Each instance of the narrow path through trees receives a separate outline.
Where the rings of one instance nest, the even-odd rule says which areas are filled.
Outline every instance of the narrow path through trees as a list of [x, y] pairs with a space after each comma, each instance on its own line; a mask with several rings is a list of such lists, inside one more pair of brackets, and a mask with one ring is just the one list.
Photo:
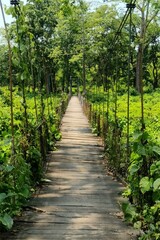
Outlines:
[[12, 234], [6, 239], [11, 240], [60, 240], [69, 239], [76, 240], [80, 239], [87, 240], [127, 240], [136, 239], [134, 231], [131, 227], [127, 226], [120, 217], [120, 210], [118, 204], [122, 187], [118, 182], [113, 180], [111, 176], [106, 175], [103, 167], [102, 160], [103, 148], [100, 142], [100, 139], [93, 135], [89, 126], [88, 121], [82, 111], [82, 108], [77, 97], [72, 97], [70, 101], [66, 112], [62, 120], [62, 124], [61, 128], [62, 134], [62, 140], [58, 143], [57, 150], [50, 155], [48, 168], [46, 176], [46, 182], [38, 195], [31, 202], [32, 209], [26, 211], [23, 217], [19, 219], [18, 227], [19, 229]]

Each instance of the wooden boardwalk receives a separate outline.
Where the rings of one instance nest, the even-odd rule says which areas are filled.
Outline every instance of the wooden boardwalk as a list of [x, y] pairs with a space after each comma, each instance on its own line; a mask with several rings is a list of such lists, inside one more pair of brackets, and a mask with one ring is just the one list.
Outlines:
[[101, 145], [99, 138], [92, 134], [88, 121], [82, 111], [81, 106], [77, 97], [72, 97], [62, 121], [62, 140], [58, 143], [57, 150], [50, 155], [49, 164], [46, 176], [49, 181], [42, 188], [38, 196], [31, 201], [32, 210], [26, 211], [24, 215], [18, 224], [18, 230], [12, 233], [6, 240], [77, 240], [81, 239], [86, 240], [127, 240], [136, 239], [133, 229], [125, 224], [121, 216], [118, 204], [122, 188], [121, 184], [113, 180], [111, 176], [107, 176], [104, 170], [102, 162], [103, 147]]

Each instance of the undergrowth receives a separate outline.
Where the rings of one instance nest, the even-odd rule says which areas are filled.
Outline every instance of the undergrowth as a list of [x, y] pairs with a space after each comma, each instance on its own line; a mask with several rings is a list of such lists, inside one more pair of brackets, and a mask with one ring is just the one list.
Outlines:
[[[60, 118], [64, 111], [67, 101], [67, 95], [57, 95], [51, 94], [49, 98], [45, 95], [43, 98], [44, 105], [42, 110], [41, 100], [39, 94], [36, 94], [36, 110], [35, 107], [35, 102], [34, 95], [31, 90], [27, 92], [26, 96], [27, 108], [27, 120], [25, 117], [22, 97], [19, 93], [18, 88], [14, 88], [13, 94], [14, 124], [14, 140], [12, 136], [10, 124], [10, 94], [7, 87], [1, 87], [0, 90], [0, 229], [11, 229], [13, 222], [14, 216], [20, 214], [22, 207], [31, 196], [37, 185], [41, 184], [44, 172], [44, 168], [46, 163], [46, 156], [48, 152], [54, 150], [55, 146], [55, 142], [61, 138], [61, 134], [59, 130]], [[13, 147], [13, 139], [14, 141], [14, 150]]]
[[100, 89], [97, 93], [93, 92], [87, 95], [86, 107], [86, 111], [91, 120], [94, 131], [101, 135], [103, 137], [105, 146], [105, 153], [107, 157], [109, 168], [114, 172], [120, 174], [127, 181], [128, 186], [123, 196], [128, 198], [129, 202], [123, 204], [122, 208], [127, 221], [143, 231], [142, 236], [138, 239], [145, 240], [156, 240], [160, 239], [160, 160], [160, 118], [159, 120], [160, 112], [160, 91], [158, 90], [154, 92], [144, 94], [144, 109], [145, 129], [141, 128], [142, 124], [141, 119], [141, 104], [139, 94], [133, 94], [130, 96], [129, 117], [129, 146], [127, 142], [127, 94], [120, 95], [115, 95], [112, 91], [104, 92]]

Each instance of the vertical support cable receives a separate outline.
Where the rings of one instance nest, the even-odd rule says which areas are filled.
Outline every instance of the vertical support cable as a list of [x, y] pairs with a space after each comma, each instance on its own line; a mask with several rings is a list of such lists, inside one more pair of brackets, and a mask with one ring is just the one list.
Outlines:
[[[105, 93], [105, 82], [104, 75], [105, 77], [104, 71], [104, 67], [103, 68], [103, 72], [102, 76], [103, 80], [102, 87], [103, 101], [102, 114], [103, 114], [102, 117], [102, 124], [103, 122], [102, 127], [102, 134], [103, 140], [105, 143], [105, 129], [106, 131], [105, 124], [105, 103], [104, 99]], [[102, 65], [104, 66], [104, 64]]]
[[99, 99], [101, 96], [101, 84], [100, 86], [99, 82], [97, 82], [98, 96], [98, 115], [97, 122], [98, 136], [102, 135], [101, 134], [101, 112], [100, 99]]
[[35, 112], [36, 122], [38, 125], [38, 115], [37, 106], [36, 91], [36, 83], [34, 75], [35, 75], [34, 72], [34, 70], [32, 62], [32, 54], [31, 41], [29, 37], [29, 54], [28, 52], [30, 64], [31, 74], [32, 81], [33, 85], [34, 99], [34, 106]]
[[96, 83], [95, 88], [95, 93], [96, 97], [95, 106], [95, 125], [97, 128], [97, 113], [98, 109], [97, 106], [97, 102], [98, 96], [97, 98], [98, 93], [97, 88], [97, 77], [96, 80], [95, 85]]
[[23, 106], [24, 112], [25, 126], [25, 130], [24, 128], [26, 139], [27, 137], [28, 127], [27, 104], [26, 98], [25, 83], [25, 78], [21, 79], [22, 67], [22, 53], [21, 49], [20, 28], [19, 30], [20, 26], [20, 15], [22, 15], [22, 11], [21, 10], [18, 2], [16, 1], [18, 3], [14, 4], [14, 5], [16, 16], [16, 27], [17, 35], [18, 49], [19, 65], [20, 67], [19, 80], [21, 84], [22, 90]]
[[85, 50], [85, 36], [84, 21], [84, 15], [82, 12], [82, 70], [83, 86], [83, 93], [85, 97], [86, 93], [86, 63], [85, 59], [86, 61]]
[[129, 3], [131, 4], [127, 4], [126, 6], [129, 10], [129, 39], [128, 56], [128, 74], [127, 91], [127, 144], [126, 161], [127, 165], [129, 163], [130, 149], [130, 144], [129, 139], [130, 131], [129, 126], [130, 128], [130, 90], [131, 74], [131, 65], [130, 67], [131, 59], [131, 44], [132, 38], [131, 40], [132, 36], [131, 34], [132, 18], [132, 11], [135, 7], [135, 4]]
[[145, 126], [144, 113], [144, 96], [143, 83], [143, 79], [141, 79], [140, 84], [140, 90], [141, 104], [141, 131], [143, 132], [145, 130]]
[[117, 171], [118, 169], [118, 148], [117, 150], [118, 142], [118, 127], [117, 110], [117, 91], [118, 87], [117, 89], [118, 81], [118, 43], [116, 44], [116, 48], [115, 59], [116, 63], [115, 76], [113, 90], [114, 88], [114, 137], [113, 135], [114, 139], [114, 151], [115, 149], [114, 156], [114, 166]]
[[[109, 65], [105, 66], [107, 67], [107, 77], [106, 81], [107, 95], [107, 99], [106, 114], [106, 139], [105, 148], [107, 149], [108, 146], [110, 141], [110, 129], [111, 127], [109, 123], [110, 119], [109, 121], [110, 115], [110, 88], [113, 88], [109, 86], [113, 85], [112, 84], [112, 77], [110, 75], [110, 67]], [[112, 66], [111, 62], [112, 64], [112, 50], [110, 47], [108, 50], [108, 57], [107, 55], [108, 63], [109, 61]]]
[[[115, 127], [117, 130], [117, 88], [118, 74], [118, 54], [116, 49], [116, 67], [115, 82], [115, 94], [114, 92], [115, 96], [115, 99], [114, 97], [115, 103], [115, 125], [116, 123]], [[118, 44], [117, 45], [118, 47]]]
[[106, 134], [109, 135], [109, 115], [110, 101], [110, 90], [108, 80], [107, 83], [107, 110], [106, 115], [107, 113], [107, 120], [106, 118], [107, 125]]

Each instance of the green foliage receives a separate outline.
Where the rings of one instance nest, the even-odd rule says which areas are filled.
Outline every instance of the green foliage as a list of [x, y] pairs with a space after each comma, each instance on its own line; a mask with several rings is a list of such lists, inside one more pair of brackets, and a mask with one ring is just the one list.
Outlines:
[[[1, 88], [0, 102], [2, 111], [0, 113], [0, 225], [7, 229], [12, 228], [14, 216], [19, 214], [23, 205], [25, 204], [26, 200], [30, 197], [35, 186], [40, 183], [43, 176], [44, 171], [43, 167], [45, 163], [42, 154], [43, 154], [40, 140], [43, 141], [45, 151], [54, 150], [55, 141], [59, 140], [61, 136], [59, 130], [59, 118], [58, 113], [62, 112], [60, 101], [61, 103], [61, 98], [64, 103], [68, 100], [66, 96], [57, 96], [53, 95], [54, 102], [47, 102], [47, 97], [44, 101], [45, 107], [42, 123], [41, 114], [41, 100], [37, 93], [37, 109], [38, 119], [36, 119], [35, 112], [34, 96], [30, 92], [26, 95], [28, 115], [28, 124], [26, 129], [25, 120], [22, 103], [22, 97], [17, 88], [14, 88], [13, 96], [14, 100], [13, 104], [14, 108], [14, 129], [15, 133], [14, 137], [15, 145], [16, 146], [14, 155], [12, 155], [11, 148], [11, 141], [12, 141], [9, 123], [10, 121], [10, 110], [9, 91], [7, 87]], [[50, 114], [48, 116], [48, 106], [50, 110]], [[64, 112], [64, 105], [63, 110]]]
[[146, 176], [146, 177], [141, 178], [140, 183], [139, 181], [139, 186], [142, 193], [143, 194], [151, 190], [153, 184], [152, 179], [148, 179], [150, 178]]
[[8, 229], [11, 229], [13, 225], [13, 220], [10, 215], [9, 216], [6, 212], [4, 215], [0, 216], [0, 223]]
[[123, 203], [122, 205], [122, 209], [124, 213], [125, 219], [128, 220], [126, 221], [130, 223], [134, 222], [137, 217], [136, 208], [132, 205], [129, 203]]
[[[15, 9], [12, 5], [6, 12], [16, 19], [8, 28], [9, 35], [10, 39], [13, 43], [11, 47], [12, 67], [10, 70], [10, 86], [7, 85], [8, 75], [8, 67], [6, 57], [8, 53], [8, 48], [0, 45], [1, 59], [1, 65], [3, 62], [3, 74], [0, 76], [5, 78], [1, 81], [5, 87], [0, 89], [0, 183], [0, 192], [1, 196], [0, 207], [0, 226], [10, 229], [13, 224], [13, 219], [15, 215], [19, 214], [22, 206], [31, 195], [33, 190], [37, 184], [40, 184], [44, 174], [44, 167], [46, 163], [46, 155], [49, 150], [54, 150], [55, 142], [61, 138], [59, 130], [59, 125], [68, 99], [66, 94], [59, 95], [54, 92], [60, 92], [60, 85], [55, 78], [55, 65], [49, 56], [51, 51], [54, 32], [55, 27], [57, 23], [55, 18], [57, 11], [61, 6], [57, 2], [49, 0], [50, 1], [28, 1], [26, 5], [20, 4], [20, 9]], [[12, 91], [8, 90], [12, 87]], [[13, 107], [11, 112], [11, 106]]]
[[[111, 170], [120, 174], [128, 181], [129, 185], [126, 194], [134, 205], [127, 205], [123, 207], [129, 221], [134, 223], [138, 227], [142, 227], [147, 234], [145, 239], [158, 239], [158, 221], [159, 207], [158, 203], [159, 193], [159, 187], [160, 123], [159, 118], [160, 114], [159, 101], [160, 96], [158, 88], [160, 84], [159, 79], [160, 73], [159, 68], [160, 64], [159, 57], [159, 23], [158, 19], [159, 7], [159, 1], [138, 1], [137, 10], [132, 15], [132, 37], [130, 71], [130, 116], [127, 120], [127, 98], [128, 48], [129, 27], [127, 20], [124, 27], [116, 41], [115, 36], [122, 16], [115, 5], [106, 4], [88, 12], [88, 5], [82, 1], [55, 1], [29, 0], [25, 6], [20, 1], [20, 15], [13, 6], [6, 10], [17, 20], [9, 26], [9, 33], [12, 43], [12, 77], [14, 81], [13, 98], [12, 103], [10, 93], [6, 87], [0, 89], [0, 188], [3, 209], [0, 204], [0, 223], [9, 229], [12, 224], [12, 217], [30, 193], [30, 189], [36, 184], [40, 183], [43, 173], [47, 151], [54, 149], [55, 142], [61, 138], [59, 127], [60, 121], [65, 109], [67, 101], [66, 95], [57, 96], [53, 93], [68, 92], [71, 85], [77, 85], [81, 92], [85, 89], [84, 93], [91, 105], [92, 113], [88, 113], [93, 125], [94, 133], [103, 134], [105, 150]], [[8, 81], [8, 48], [4, 42], [0, 47], [1, 72], [0, 81], [4, 87]], [[144, 111], [146, 131], [142, 131], [141, 112], [141, 104], [139, 100], [139, 93], [136, 88], [138, 84], [136, 77], [142, 73], [142, 68], [144, 72]], [[10, 107], [13, 103], [13, 114], [14, 124], [10, 128]], [[129, 131], [129, 142], [125, 141]], [[137, 64], [137, 52], [139, 57], [139, 64]], [[144, 62], [144, 66], [142, 66], [141, 58]], [[140, 49], [142, 44], [145, 49]], [[136, 75], [137, 70], [141, 71]], [[153, 92], [153, 88], [158, 90]], [[129, 120], [129, 130], [127, 125]]]
[[[132, 219], [135, 226], [138, 226], [145, 231], [145, 235], [140, 239], [158, 239], [159, 233], [159, 221], [160, 207], [159, 203], [160, 191], [160, 181], [159, 176], [160, 172], [159, 163], [159, 152], [160, 148], [153, 143], [151, 141], [147, 132], [143, 132], [140, 134], [136, 134], [136, 136], [134, 144], [137, 146], [133, 148], [134, 159], [131, 163], [129, 167], [129, 176], [128, 174], [129, 189], [127, 192], [129, 191], [128, 198], [132, 199], [132, 203], [137, 209], [137, 214], [136, 219]], [[141, 222], [141, 226], [137, 225], [137, 222]]]
[[[113, 93], [109, 89], [109, 94], [103, 93], [104, 98], [103, 99], [100, 87], [95, 94], [95, 92], [87, 94], [87, 99], [92, 105], [92, 113], [91, 115], [92, 125], [97, 133], [97, 129], [98, 113], [101, 117], [101, 133], [103, 133], [103, 127], [105, 130], [103, 137], [105, 137], [105, 147], [108, 163], [108, 167], [113, 171], [122, 175], [128, 183], [126, 191], [122, 194], [129, 199], [129, 203], [124, 203], [122, 207], [126, 221], [133, 224], [136, 228], [142, 229], [144, 233], [141, 239], [159, 239], [159, 221], [160, 207], [159, 203], [160, 195], [160, 163], [159, 159], [160, 153], [160, 143], [159, 139], [160, 129], [160, 124], [158, 116], [160, 115], [159, 107], [159, 98], [160, 100], [159, 90], [144, 95], [145, 109], [146, 130], [141, 130], [140, 114], [140, 107], [139, 96], [133, 93], [130, 97], [130, 102], [129, 149], [130, 153], [128, 161], [126, 161], [126, 145], [127, 123], [126, 115], [127, 103], [127, 98], [126, 94], [117, 96], [117, 102], [115, 106], [115, 98]], [[114, 109], [116, 105], [118, 109]]]

